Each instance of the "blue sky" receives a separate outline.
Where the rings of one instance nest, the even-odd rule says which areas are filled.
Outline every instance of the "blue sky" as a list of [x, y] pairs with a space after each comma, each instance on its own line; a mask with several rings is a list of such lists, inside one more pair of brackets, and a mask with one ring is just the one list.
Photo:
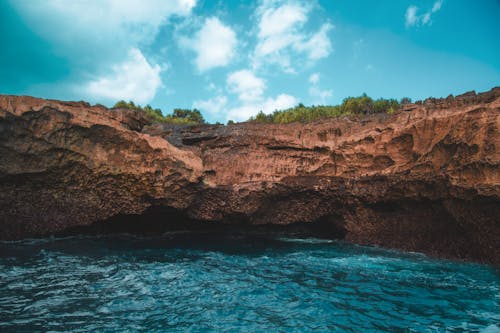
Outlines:
[[279, 1], [137, 0], [92, 0], [84, 1], [38, 0], [0, 0], [0, 93], [35, 96], [68, 100], [85, 100], [110, 106], [120, 99], [132, 100], [143, 105], [148, 103], [168, 113], [174, 108], [199, 108], [209, 121], [245, 120], [260, 110], [269, 112], [299, 104], [337, 104], [345, 97], [359, 95], [364, 92], [373, 97], [410, 97], [415, 100], [431, 96], [440, 97], [472, 90], [484, 91], [500, 84], [500, 2], [493, 0], [399, 0], [362, 1], [358, 0]]

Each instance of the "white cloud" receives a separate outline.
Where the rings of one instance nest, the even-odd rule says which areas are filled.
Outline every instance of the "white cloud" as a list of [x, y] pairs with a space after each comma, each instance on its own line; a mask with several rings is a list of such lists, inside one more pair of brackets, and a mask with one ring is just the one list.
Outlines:
[[314, 73], [309, 76], [309, 81], [311, 85], [309, 89], [309, 94], [313, 100], [313, 104], [317, 104], [322, 105], [326, 104], [327, 101], [333, 94], [332, 90], [321, 90], [319, 86], [320, 77], [320, 73]]
[[203, 72], [212, 68], [224, 66], [228, 65], [232, 58], [234, 57], [237, 44], [237, 40], [235, 32], [229, 27], [225, 25], [216, 17], [206, 18], [203, 26], [201, 28], [192, 39], [184, 40], [182, 44], [195, 51], [197, 55], [196, 60], [196, 65], [199, 71]]
[[286, 94], [281, 94], [274, 98], [268, 98], [262, 101], [258, 102], [254, 102], [246, 104], [233, 108], [229, 110], [227, 115], [227, 119], [231, 119], [237, 121], [243, 121], [247, 120], [252, 116], [256, 115], [259, 111], [263, 111], [265, 113], [270, 113], [276, 110], [281, 110], [286, 109], [292, 107], [298, 103], [298, 100], [294, 97], [290, 95]]
[[295, 49], [303, 51], [307, 53], [310, 60], [316, 60], [327, 57], [332, 51], [332, 45], [330, 40], [328, 34], [333, 27], [330, 23], [326, 23], [321, 26], [319, 31], [306, 40], [302, 42], [295, 45]]
[[257, 76], [250, 70], [240, 70], [230, 74], [227, 79], [227, 87], [229, 92], [237, 95], [238, 101], [235, 106], [228, 108], [226, 119], [229, 120], [241, 121], [248, 120], [251, 116], [255, 115], [260, 111], [267, 113], [277, 110], [289, 108], [297, 104], [297, 99], [291, 95], [285, 94], [280, 94], [274, 98], [264, 96], [266, 85], [265, 81]]
[[407, 8], [405, 15], [405, 24], [407, 27], [412, 26], [416, 24], [418, 20], [417, 13], [418, 9], [417, 7], [412, 5]]
[[332, 90], [321, 90], [319, 87], [313, 86], [309, 88], [309, 93], [310, 95], [313, 99], [313, 104], [325, 105], [328, 99], [332, 97], [333, 93]]
[[212, 115], [219, 115], [225, 112], [225, 110], [227, 103], [227, 97], [222, 95], [223, 96], [217, 96], [213, 98], [211, 98], [207, 100], [203, 100], [195, 101], [193, 104], [193, 108], [195, 108], [199, 109], [203, 112], [207, 112], [211, 114]]
[[151, 66], [138, 48], [134, 48], [129, 51], [127, 59], [122, 63], [112, 67], [112, 72], [88, 82], [84, 87], [84, 91], [95, 98], [113, 101], [122, 99], [131, 100], [142, 104], [150, 102], [154, 97], [158, 89], [163, 85], [160, 76], [161, 69], [159, 65]]
[[228, 75], [226, 81], [226, 91], [234, 96], [232, 100], [213, 85], [211, 89], [217, 96], [204, 100], [199, 100], [194, 102], [193, 107], [216, 117], [225, 117], [225, 120], [244, 121], [255, 115], [260, 111], [267, 113], [292, 107], [299, 102], [295, 97], [288, 94], [281, 93], [274, 97], [269, 97], [265, 96], [266, 86], [265, 80], [259, 77], [251, 70], [246, 69], [233, 72]]
[[421, 17], [420, 20], [423, 26], [424, 25], [425, 25], [429, 23], [430, 21], [431, 16], [430, 12], [426, 12], [428, 13], [424, 13]]
[[[168, 23], [172, 17], [185, 17], [191, 14], [193, 8], [196, 4], [196, 0], [79, 0], [71, 1], [57, 0], [35, 1], [22, 1], [10, 0], [11, 4], [33, 32], [50, 42], [52, 51], [67, 62], [72, 71], [70, 79], [62, 85], [52, 84], [53, 89], [60, 93], [64, 90], [74, 98], [88, 98], [94, 96], [106, 99], [124, 97], [140, 102], [149, 101], [161, 84], [159, 76], [160, 66], [151, 66], [139, 50], [154, 41], [161, 26]], [[169, 63], [165, 59], [161, 59], [162, 67]], [[82, 95], [82, 91], [91, 92], [92, 96]], [[104, 102], [99, 98], [96, 102]], [[80, 90], [73, 87], [79, 86]]]
[[264, 57], [280, 51], [300, 41], [300, 35], [298, 31], [307, 20], [307, 16], [308, 8], [297, 5], [291, 5], [287, 4], [280, 7], [260, 8], [262, 15], [259, 24], [259, 30], [258, 35], [259, 41], [256, 47], [256, 53], [258, 57]]
[[333, 27], [330, 23], [324, 23], [317, 32], [306, 31], [305, 23], [307, 23], [312, 7], [304, 3], [299, 2], [285, 3], [282, 1], [263, 1], [256, 11], [258, 19], [258, 41], [254, 51], [253, 60], [254, 68], [266, 63], [278, 65], [287, 72], [294, 72], [295, 68], [292, 64], [292, 55], [295, 63], [299, 56], [305, 57], [307, 61], [312, 62], [328, 56], [332, 51], [332, 46], [328, 34]]
[[266, 87], [264, 80], [255, 76], [253, 72], [249, 70], [242, 70], [231, 73], [228, 77], [227, 80], [228, 89], [229, 91], [238, 95], [239, 100], [246, 102], [255, 101], [261, 99], [263, 94]]
[[98, 52], [104, 50], [114, 55], [123, 52], [123, 48], [136, 47], [141, 43], [149, 43], [155, 38], [160, 26], [173, 16], [185, 16], [190, 14], [192, 9], [196, 4], [196, 0], [173, 0], [169, 1], [157, 0], [98, 0], [76, 1], [51, 0], [43, 1], [19, 1], [11, 0], [12, 4], [36, 33], [49, 40], [55, 42], [57, 51], [65, 55], [77, 53], [97, 54], [101, 58], [108, 54]]
[[242, 106], [235, 107], [230, 109], [227, 114], [227, 118], [228, 120], [239, 121], [244, 121], [248, 120], [251, 116], [256, 115], [259, 111], [259, 106], [255, 105], [240, 105]]
[[309, 82], [313, 84], [317, 84], [319, 82], [320, 78], [320, 74], [318, 73], [314, 73], [309, 76]]
[[263, 112], [268, 113], [272, 112], [276, 110], [281, 110], [289, 108], [295, 106], [298, 102], [298, 100], [293, 96], [286, 94], [281, 94], [274, 98], [269, 98], [263, 103], [262, 110]]
[[418, 7], [414, 5], [408, 7], [405, 13], [405, 26], [408, 28], [414, 26], [418, 26], [429, 25], [432, 23], [431, 16], [435, 13], [441, 9], [443, 1], [441, 0], [436, 0], [430, 10], [420, 15], [418, 13]]
[[431, 13], [434, 13], [440, 10], [442, 5], [443, 0], [439, 0], [434, 3], [431, 11], [433, 12]]
[[262, 12], [259, 27], [259, 38], [263, 38], [274, 37], [278, 35], [288, 34], [291, 30], [295, 29], [299, 25], [301, 25], [307, 21], [307, 14], [310, 8], [297, 4], [288, 4], [278, 7], [269, 6], [268, 4], [265, 4], [259, 8]]
[[220, 92], [217, 96], [204, 100], [200, 100], [193, 103], [193, 107], [197, 108], [214, 116], [220, 116], [225, 115], [225, 120], [244, 121], [261, 111], [268, 113], [278, 110], [290, 108], [298, 103], [296, 98], [287, 94], [280, 94], [275, 97], [265, 97], [266, 83], [262, 78], [256, 76], [252, 71], [246, 69], [233, 72], [228, 75], [226, 82], [227, 91], [232, 94], [236, 95], [236, 100], [230, 104], [228, 97]]

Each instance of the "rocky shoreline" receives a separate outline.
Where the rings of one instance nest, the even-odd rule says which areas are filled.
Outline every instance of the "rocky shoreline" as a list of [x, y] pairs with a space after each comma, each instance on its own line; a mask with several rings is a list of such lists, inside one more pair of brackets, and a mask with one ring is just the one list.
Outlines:
[[257, 225], [297, 225], [312, 226], [320, 233], [352, 242], [427, 253], [436, 256], [500, 264], [500, 87], [485, 93], [471, 93], [443, 99], [430, 99], [409, 105], [392, 115], [382, 114], [370, 115], [357, 119], [343, 118], [322, 120], [311, 123], [275, 124], [243, 123], [228, 125], [175, 126], [151, 123], [142, 113], [123, 109], [111, 109], [82, 102], [66, 102], [22, 96], [0, 96], [0, 239], [9, 240], [81, 231], [88, 227], [121, 230], [125, 225], [133, 229], [170, 230], [186, 228], [250, 228]]

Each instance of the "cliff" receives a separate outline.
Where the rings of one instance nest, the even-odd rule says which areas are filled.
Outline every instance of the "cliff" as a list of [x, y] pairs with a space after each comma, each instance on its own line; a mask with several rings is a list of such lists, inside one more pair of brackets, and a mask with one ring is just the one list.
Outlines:
[[444, 99], [428, 99], [421, 103], [408, 105], [393, 115], [380, 114], [354, 119], [343, 118], [285, 125], [249, 123], [184, 127], [149, 123], [142, 113], [123, 109], [113, 110], [80, 102], [66, 102], [14, 96], [0, 96], [0, 239], [16, 239], [83, 230], [89, 226], [131, 226], [137, 229], [159, 227], [163, 230], [193, 226], [246, 228], [264, 224], [313, 226], [320, 233], [354, 242], [428, 253], [434, 255], [500, 264], [500, 87], [481, 94], [470, 93]]

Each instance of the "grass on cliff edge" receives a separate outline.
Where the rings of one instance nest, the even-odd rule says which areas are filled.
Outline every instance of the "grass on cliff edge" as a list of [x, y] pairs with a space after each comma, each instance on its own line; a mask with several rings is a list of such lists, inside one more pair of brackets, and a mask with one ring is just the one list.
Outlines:
[[191, 110], [187, 109], [174, 109], [172, 113], [164, 116], [162, 112], [159, 108], [154, 109], [149, 105], [142, 107], [139, 105], [135, 105], [133, 101], [126, 102], [122, 100], [116, 103], [112, 108], [122, 108], [145, 112], [150, 119], [154, 122], [165, 123], [180, 125], [193, 125], [202, 124], [206, 123], [204, 119], [199, 110], [195, 109]]
[[[301, 103], [294, 107], [284, 110], [277, 110], [270, 114], [265, 114], [262, 110], [255, 116], [251, 117], [247, 122], [288, 124], [286, 123], [300, 122], [305, 123], [320, 119], [381, 113], [391, 114], [398, 110], [402, 105], [411, 103], [411, 99], [405, 97], [400, 100], [379, 98], [375, 100], [365, 94], [357, 97], [348, 97], [344, 99], [340, 105], [333, 105], [305, 106]], [[136, 110], [145, 112], [154, 122], [184, 125], [194, 125], [206, 123], [199, 110], [195, 109], [191, 110], [187, 109], [174, 109], [172, 113], [164, 116], [160, 109], [153, 109], [149, 104], [144, 107], [136, 105], [132, 101], [128, 102], [121, 100], [114, 105], [114, 108], [123, 108]], [[231, 119], [228, 124], [234, 123]]]

